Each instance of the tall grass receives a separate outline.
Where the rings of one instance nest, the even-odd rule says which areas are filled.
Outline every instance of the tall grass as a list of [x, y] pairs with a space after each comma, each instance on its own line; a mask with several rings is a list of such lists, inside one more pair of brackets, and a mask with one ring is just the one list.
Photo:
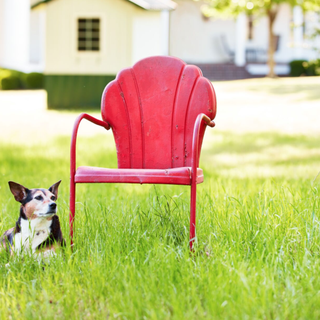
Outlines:
[[[4, 254], [0, 259], [0, 319], [229, 319], [318, 319], [320, 315], [320, 247], [320, 202], [319, 198], [320, 144], [317, 138], [274, 134], [236, 134], [221, 132], [213, 132], [207, 136], [200, 163], [205, 172], [205, 182], [198, 187], [197, 236], [193, 255], [188, 251], [189, 217], [189, 188], [181, 186], [117, 185], [78, 185], [75, 242], [74, 252], [68, 247], [47, 265], [39, 264], [29, 257], [8, 259]], [[48, 187], [62, 178], [58, 202], [63, 232], [68, 241], [68, 226], [69, 138], [60, 137], [48, 145], [23, 146], [0, 143], [0, 232], [13, 226], [18, 216], [19, 206], [9, 191], [7, 181], [12, 180], [29, 187]], [[104, 137], [81, 138], [78, 155], [79, 164], [115, 167], [116, 159], [111, 136]], [[100, 151], [106, 150], [107, 156]]]

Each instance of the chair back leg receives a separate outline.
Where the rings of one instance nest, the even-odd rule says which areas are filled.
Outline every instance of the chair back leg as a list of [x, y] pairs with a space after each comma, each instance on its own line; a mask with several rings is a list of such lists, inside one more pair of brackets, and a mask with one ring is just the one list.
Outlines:
[[191, 185], [190, 205], [190, 238], [189, 243], [190, 249], [192, 252], [193, 248], [193, 244], [195, 240], [195, 236], [196, 220], [196, 189], [197, 185], [195, 181], [193, 181]]

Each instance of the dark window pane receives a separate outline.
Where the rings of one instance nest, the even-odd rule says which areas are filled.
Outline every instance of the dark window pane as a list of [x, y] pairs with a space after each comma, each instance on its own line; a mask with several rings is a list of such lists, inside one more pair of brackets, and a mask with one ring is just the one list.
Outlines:
[[79, 18], [78, 21], [78, 50], [81, 51], [99, 51], [100, 49], [100, 42], [99, 44], [100, 36], [100, 19], [95, 18], [91, 19]]

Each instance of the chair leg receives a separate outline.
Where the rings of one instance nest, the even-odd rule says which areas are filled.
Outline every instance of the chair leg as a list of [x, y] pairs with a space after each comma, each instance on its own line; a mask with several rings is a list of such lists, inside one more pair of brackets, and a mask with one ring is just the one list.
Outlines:
[[197, 185], [196, 182], [192, 182], [191, 187], [190, 206], [190, 238], [189, 243], [190, 249], [192, 252], [193, 248], [193, 243], [195, 239], [195, 235], [196, 219], [196, 189]]
[[70, 234], [71, 246], [73, 246], [73, 233], [75, 213], [75, 205], [76, 189], [76, 185], [73, 177], [71, 177], [70, 182], [70, 213], [69, 218]]

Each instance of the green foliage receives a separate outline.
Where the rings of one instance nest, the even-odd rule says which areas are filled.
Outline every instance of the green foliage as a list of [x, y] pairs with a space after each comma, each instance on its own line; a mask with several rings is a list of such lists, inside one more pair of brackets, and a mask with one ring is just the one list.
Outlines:
[[290, 69], [290, 76], [295, 77], [301, 76], [302, 75], [306, 75], [306, 68], [305, 63], [307, 63], [307, 60], [294, 60], [289, 63]]
[[4, 90], [8, 90], [31, 89], [36, 89], [43, 88], [43, 74], [39, 73], [31, 73], [27, 74], [16, 70], [6, 69], [0, 68], [0, 89]]
[[0, 89], [4, 90], [8, 90], [19, 89], [23, 88], [23, 81], [22, 79], [24, 75], [24, 73], [15, 70], [5, 69], [1, 69], [0, 67]]
[[320, 59], [316, 60], [312, 60], [304, 64], [304, 67], [305, 65], [307, 75], [314, 76], [320, 76]]
[[248, 15], [253, 15], [265, 14], [269, 11], [277, 10], [277, 6], [283, 3], [287, 3], [293, 6], [298, 5], [302, 7], [306, 11], [312, 11], [320, 9], [320, 4], [318, 0], [306, 0], [302, 1], [296, 0], [207, 0], [205, 5], [202, 8], [204, 15], [208, 17], [213, 16], [237, 16], [239, 13], [244, 12]]
[[316, 60], [309, 61], [303, 60], [295, 60], [290, 62], [290, 76], [297, 77], [303, 75], [311, 76], [315, 76], [320, 75], [320, 59]]
[[[197, 238], [194, 255], [188, 251], [189, 188], [183, 186], [113, 185], [78, 185], [75, 242], [73, 253], [68, 246], [65, 253], [60, 252], [48, 265], [41, 264], [28, 257], [16, 258], [0, 257], [0, 319], [225, 319], [319, 319], [320, 281], [320, 189], [319, 165], [320, 147], [318, 137], [292, 136], [266, 133], [234, 134], [214, 130], [209, 145], [205, 143], [201, 166], [205, 171], [205, 182], [198, 186]], [[68, 239], [68, 225], [69, 137], [62, 137], [44, 144], [23, 145], [0, 142], [0, 200], [0, 228], [2, 232], [15, 224], [19, 211], [19, 204], [14, 200], [6, 181], [12, 180], [30, 187], [47, 187], [62, 178], [58, 202], [63, 234]], [[79, 165], [115, 166], [116, 158], [111, 134], [80, 139], [78, 154]], [[108, 150], [106, 156], [101, 150]]]
[[0, 85], [2, 90], [16, 90], [21, 88], [21, 82], [19, 77], [13, 75], [9, 75], [11, 76], [4, 77], [1, 79], [0, 80]]
[[32, 73], [26, 74], [24, 78], [25, 83], [25, 87], [28, 89], [39, 89], [44, 87], [44, 76], [42, 73], [38, 73], [34, 72]]

